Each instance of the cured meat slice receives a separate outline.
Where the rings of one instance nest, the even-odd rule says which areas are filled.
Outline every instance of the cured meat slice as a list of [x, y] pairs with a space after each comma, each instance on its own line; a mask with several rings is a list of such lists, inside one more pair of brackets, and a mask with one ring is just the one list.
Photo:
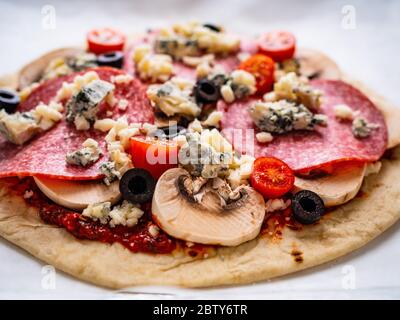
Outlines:
[[[0, 177], [13, 176], [42, 176], [62, 179], [83, 180], [91, 180], [101, 178], [99, 166], [107, 160], [107, 156], [102, 156], [95, 164], [86, 168], [66, 164], [65, 159], [66, 153], [81, 148], [82, 143], [88, 138], [92, 138], [99, 142], [104, 154], [106, 155], [104, 133], [93, 129], [86, 131], [78, 131], [73, 124], [69, 124], [64, 119], [51, 129], [34, 138], [21, 146], [17, 146], [0, 138]], [[135, 79], [128, 84], [124, 83], [115, 84], [114, 96], [117, 100], [125, 99], [129, 102], [125, 112], [116, 107], [111, 108], [103, 101], [100, 106], [100, 114], [105, 115], [106, 111], [111, 111], [112, 115], [106, 117], [111, 118], [117, 118], [123, 115], [127, 116], [129, 122], [153, 123], [154, 119], [152, 108], [145, 94], [145, 87]], [[111, 81], [111, 77], [121, 74], [126, 74], [123, 71], [107, 67], [100, 67], [46, 81], [34, 90], [27, 99], [19, 107], [18, 111], [27, 111], [36, 107], [39, 102], [48, 103], [53, 99], [64, 81], [72, 82], [75, 76], [92, 70], [96, 72], [102, 80]]]
[[[370, 100], [357, 89], [341, 81], [327, 80], [315, 80], [310, 83], [315, 88], [323, 91], [323, 98], [320, 112], [328, 116], [328, 125], [324, 127], [317, 127], [315, 131], [295, 131], [280, 135], [274, 135], [273, 141], [267, 144], [259, 143], [255, 138], [256, 128], [248, 113], [248, 109], [254, 100], [239, 101], [229, 105], [223, 102], [219, 102], [218, 109], [224, 112], [221, 124], [224, 134], [233, 144], [237, 151], [253, 155], [257, 157], [264, 156], [273, 156], [283, 160], [294, 170], [298, 172], [319, 168], [344, 161], [361, 161], [366, 162], [378, 160], [383, 154], [386, 149], [388, 137], [387, 128], [382, 114]], [[352, 121], [340, 121], [334, 117], [334, 105], [343, 104], [347, 105], [368, 121], [378, 125], [367, 138], [358, 139], [352, 135]]]

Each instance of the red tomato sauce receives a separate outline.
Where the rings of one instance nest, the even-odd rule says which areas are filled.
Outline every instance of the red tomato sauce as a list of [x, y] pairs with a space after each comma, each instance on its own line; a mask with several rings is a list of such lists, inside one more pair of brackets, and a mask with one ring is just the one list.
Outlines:
[[169, 236], [161, 230], [155, 238], [149, 234], [148, 229], [149, 225], [152, 224], [150, 204], [141, 206], [145, 213], [136, 226], [132, 227], [117, 226], [113, 228], [94, 221], [81, 215], [81, 214], [70, 210], [55, 204], [45, 197], [37, 187], [31, 177], [22, 179], [14, 178], [6, 178], [1, 180], [8, 188], [12, 193], [23, 198], [27, 191], [33, 191], [33, 195], [24, 199], [28, 205], [38, 208], [40, 218], [46, 223], [58, 226], [64, 228], [78, 239], [93, 240], [111, 244], [116, 242], [121, 244], [132, 252], [137, 252], [163, 254], [170, 253], [177, 249], [181, 249], [187, 254], [193, 257], [201, 257], [213, 250], [211, 246], [196, 245], [191, 247], [187, 246], [186, 242], [175, 239]]

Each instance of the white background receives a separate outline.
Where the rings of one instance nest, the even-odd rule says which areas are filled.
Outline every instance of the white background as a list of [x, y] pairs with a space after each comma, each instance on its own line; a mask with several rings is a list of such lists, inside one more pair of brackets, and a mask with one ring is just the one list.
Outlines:
[[[82, 43], [86, 33], [91, 27], [112, 26], [128, 33], [141, 32], [148, 27], [160, 26], [175, 21], [183, 21], [194, 19], [222, 24], [232, 31], [251, 35], [278, 28], [290, 30], [296, 34], [299, 45], [320, 49], [334, 58], [343, 70], [374, 88], [400, 107], [400, 1], [293, 1], [285, 0], [273, 1], [239, 0], [223, 1], [190, 1], [186, 0], [164, 1], [119, 1], [115, 0], [99, 1], [2, 1], [0, 3], [0, 38], [2, 45], [0, 52], [0, 74], [12, 73], [25, 63], [50, 49]], [[56, 290], [47, 290], [42, 287], [42, 263], [4, 240], [0, 239], [0, 298], [150, 298], [149, 293], [158, 292], [164, 294], [155, 297], [257, 299], [294, 298], [317, 299], [340, 298], [400, 298], [400, 278], [399, 274], [400, 260], [400, 224], [398, 224], [360, 250], [336, 262], [272, 281], [246, 286], [239, 286], [215, 289], [188, 290], [167, 288], [135, 288], [118, 292], [102, 289], [76, 280], [60, 272], [56, 275]], [[41, 10], [47, 4], [53, 5], [56, 13], [56, 28], [48, 30], [42, 27], [43, 17]], [[354, 5], [356, 16], [356, 28], [348, 30], [342, 27], [343, 11], [345, 5]], [[355, 289], [346, 289], [346, 273], [355, 271]]]

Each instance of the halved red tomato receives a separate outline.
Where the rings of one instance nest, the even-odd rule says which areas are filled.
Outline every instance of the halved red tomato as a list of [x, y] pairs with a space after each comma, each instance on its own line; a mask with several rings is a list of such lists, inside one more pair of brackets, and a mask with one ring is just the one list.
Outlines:
[[260, 157], [254, 161], [252, 173], [250, 178], [252, 187], [259, 192], [266, 198], [277, 198], [284, 195], [291, 190], [294, 184], [295, 178], [293, 170], [284, 162], [274, 157]]
[[292, 58], [294, 54], [295, 50], [295, 46], [296, 40], [293, 34], [289, 32], [285, 31], [272, 31], [261, 36], [258, 41], [259, 52], [265, 54], [271, 57], [274, 61], [279, 62]]
[[167, 170], [178, 166], [178, 154], [179, 148], [176, 142], [168, 140], [162, 140], [152, 137], [132, 137], [130, 140], [130, 151], [134, 167], [148, 170], [156, 180]]
[[246, 59], [240, 63], [239, 68], [253, 74], [256, 79], [257, 94], [262, 94], [271, 90], [272, 90], [274, 79], [275, 64], [273, 60], [269, 57], [265, 55], [261, 54], [256, 54]]
[[122, 32], [109, 28], [100, 28], [98, 29], [94, 29], [90, 31], [87, 35], [87, 42], [89, 51], [96, 54], [100, 54], [113, 51], [121, 51], [123, 48], [126, 40], [126, 36]]

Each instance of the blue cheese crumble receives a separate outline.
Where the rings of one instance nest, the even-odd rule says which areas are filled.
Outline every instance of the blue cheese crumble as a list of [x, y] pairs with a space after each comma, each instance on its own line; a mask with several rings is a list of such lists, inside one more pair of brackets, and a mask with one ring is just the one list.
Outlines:
[[359, 139], [361, 139], [366, 138], [370, 136], [372, 132], [372, 130], [379, 128], [379, 125], [372, 123], [370, 123], [365, 119], [361, 117], [358, 117], [353, 120], [352, 125], [352, 132], [355, 137]]
[[30, 111], [26, 112], [9, 114], [4, 110], [0, 110], [0, 134], [6, 139], [14, 144], [21, 145], [34, 137], [38, 133], [48, 130], [61, 120], [63, 116], [61, 112], [63, 111], [63, 107], [60, 103], [50, 102], [49, 104], [39, 103], [37, 107]]
[[195, 102], [194, 96], [192, 95], [194, 84], [192, 81], [175, 77], [170, 80], [160, 85], [151, 85], [147, 91], [147, 96], [155, 107], [160, 109], [165, 114], [168, 116], [172, 116], [176, 114], [187, 115], [185, 116], [196, 117], [200, 114], [201, 110], [199, 106]]
[[85, 167], [92, 164], [97, 161], [102, 154], [97, 142], [93, 139], [89, 138], [82, 143], [83, 148], [66, 154], [66, 162], [71, 165], [75, 165]]
[[140, 209], [138, 205], [129, 202], [125, 200], [119, 205], [115, 206], [111, 209], [111, 202], [106, 202], [91, 204], [85, 209], [83, 210], [82, 215], [91, 219], [95, 221], [98, 221], [103, 224], [109, 224], [112, 228], [118, 225], [132, 227], [136, 225], [142, 216], [144, 212]]
[[186, 134], [186, 142], [180, 149], [178, 156], [178, 163], [193, 176], [198, 177], [202, 177], [207, 179], [225, 175], [228, 175], [229, 166], [232, 161], [232, 147], [222, 136], [217, 129], [210, 130], [206, 129], [201, 132], [201, 134], [197, 132], [193, 132]]
[[74, 122], [77, 129], [80, 130], [86, 130], [90, 128], [90, 124], [96, 120], [96, 115], [99, 110], [99, 104], [115, 89], [114, 85], [108, 82], [101, 80], [93, 80], [88, 84], [83, 86], [81, 90], [68, 101], [67, 106], [67, 113], [66, 120], [69, 122]]
[[327, 116], [320, 114], [312, 114], [304, 105], [295, 105], [294, 103], [283, 100], [276, 102], [256, 102], [250, 107], [249, 112], [251, 117], [258, 128], [262, 131], [273, 133], [281, 134], [295, 130], [314, 130], [316, 126], [325, 126], [327, 123]]

